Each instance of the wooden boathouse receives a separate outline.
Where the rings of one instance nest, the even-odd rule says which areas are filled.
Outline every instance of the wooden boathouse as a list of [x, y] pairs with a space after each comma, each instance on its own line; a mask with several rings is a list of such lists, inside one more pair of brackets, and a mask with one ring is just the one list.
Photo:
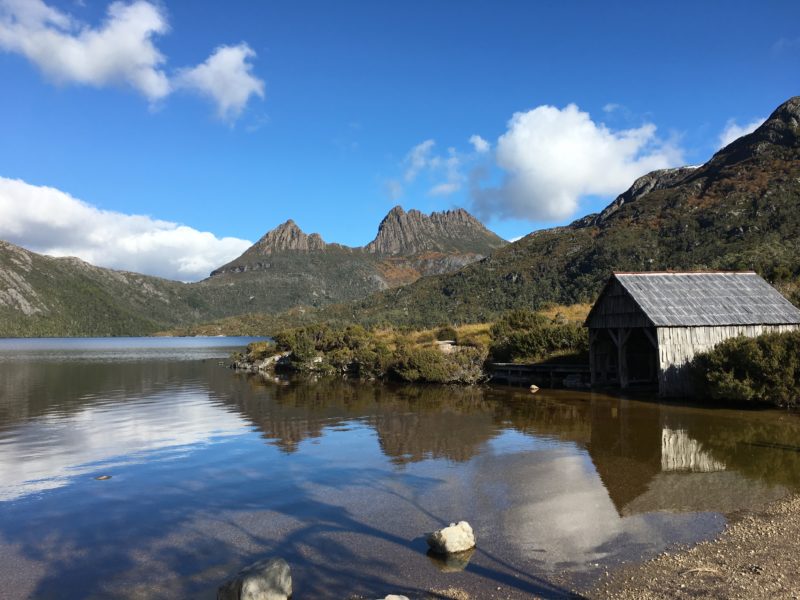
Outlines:
[[688, 366], [695, 354], [708, 350], [724, 340], [741, 335], [752, 337], [765, 333], [800, 329], [800, 311], [755, 272], [715, 273], [644, 272], [640, 273], [615, 273], [610, 277], [584, 323], [589, 331], [591, 385], [622, 387], [641, 386], [656, 386], [661, 396], [684, 396], [692, 394], [692, 387]]

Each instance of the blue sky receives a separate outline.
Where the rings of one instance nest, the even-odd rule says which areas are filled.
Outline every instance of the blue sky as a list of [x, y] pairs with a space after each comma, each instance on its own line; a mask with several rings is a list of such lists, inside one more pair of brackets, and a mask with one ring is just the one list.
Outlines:
[[78, 255], [94, 263], [195, 280], [289, 217], [327, 240], [361, 246], [373, 237], [380, 219], [396, 204], [429, 212], [461, 206], [475, 213], [500, 235], [509, 239], [596, 211], [651, 168], [703, 163], [719, 148], [724, 132], [745, 132], [800, 89], [800, 2], [490, 2], [463, 1], [279, 2], [172, 0], [109, 3], [105, 0], [0, 0], [0, 132], [0, 237], [44, 253]]

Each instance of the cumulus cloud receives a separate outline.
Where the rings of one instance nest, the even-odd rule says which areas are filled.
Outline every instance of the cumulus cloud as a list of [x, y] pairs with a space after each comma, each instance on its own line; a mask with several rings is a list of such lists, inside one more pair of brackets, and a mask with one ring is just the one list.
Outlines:
[[166, 58], [155, 45], [154, 39], [169, 32], [168, 19], [163, 9], [157, 4], [147, 0], [138, 0], [128, 3], [116, 1], [109, 4], [105, 20], [97, 28], [81, 22], [40, 0], [0, 0], [0, 50], [21, 54], [33, 63], [52, 81], [62, 84], [70, 83], [98, 87], [117, 85], [129, 86], [153, 102], [164, 99], [178, 87], [199, 91], [216, 103], [220, 116], [227, 119], [238, 116], [252, 95], [263, 97], [265, 83], [254, 76], [249, 61], [256, 55], [246, 44], [219, 47], [206, 61], [195, 67], [180, 71], [174, 80], [165, 72]]
[[202, 232], [187, 226], [140, 215], [131, 215], [99, 209], [55, 188], [31, 185], [23, 181], [0, 177], [0, 238], [41, 253], [56, 256], [76, 256], [92, 264], [105, 267], [132, 271], [185, 281], [194, 281], [205, 277], [215, 268], [235, 258], [251, 245], [249, 241], [231, 237], [219, 238], [208, 232]]
[[203, 63], [193, 68], [181, 71], [177, 78], [178, 85], [198, 92], [212, 99], [216, 103], [219, 117], [226, 120], [237, 119], [252, 96], [264, 97], [264, 82], [253, 75], [252, 66], [248, 61], [255, 57], [255, 53], [245, 42], [235, 46], [221, 46]]
[[746, 124], [741, 126], [736, 123], [734, 119], [728, 120], [725, 127], [718, 137], [718, 148], [723, 148], [740, 137], [741, 137], [752, 132], [760, 126], [766, 119], [762, 117], [759, 117]]
[[[413, 183], [421, 173], [426, 172], [432, 181], [437, 181], [428, 189], [427, 194], [433, 196], [448, 196], [461, 189], [464, 178], [462, 171], [462, 156], [452, 147], [448, 148], [446, 155], [435, 154], [435, 140], [428, 139], [413, 147], [407, 154], [403, 161], [405, 169], [404, 180], [407, 185]], [[396, 180], [387, 181], [387, 187], [398, 197], [402, 195], [403, 189]]]
[[161, 10], [150, 2], [138, 1], [128, 5], [116, 1], [109, 6], [106, 20], [99, 28], [91, 28], [76, 22], [66, 14], [48, 6], [41, 0], [0, 0], [0, 47], [23, 55], [36, 65], [51, 79], [60, 83], [77, 83], [100, 87], [111, 84], [128, 84], [152, 101], [159, 100], [170, 93], [170, 81], [161, 68], [166, 60], [153, 43], [153, 38], [168, 31], [167, 19]]
[[512, 115], [506, 132], [496, 142], [496, 164], [505, 175], [502, 184], [495, 187], [483, 187], [473, 181], [472, 197], [474, 210], [483, 218], [519, 218], [533, 220], [560, 220], [573, 216], [577, 211], [581, 197], [588, 195], [609, 195], [622, 192], [638, 177], [652, 170], [676, 166], [683, 163], [682, 153], [675, 144], [657, 138], [655, 125], [647, 123], [638, 128], [616, 131], [592, 120], [589, 114], [571, 104], [562, 109], [546, 105]]
[[480, 154], [487, 153], [490, 149], [490, 145], [488, 141], [483, 138], [479, 135], [472, 135], [469, 139], [470, 144], [472, 144], [474, 151]]

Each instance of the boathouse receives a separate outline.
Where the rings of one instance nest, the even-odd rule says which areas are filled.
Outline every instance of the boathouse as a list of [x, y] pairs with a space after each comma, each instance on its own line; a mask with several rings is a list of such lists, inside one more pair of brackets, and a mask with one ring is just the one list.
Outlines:
[[767, 282], [754, 272], [722, 273], [645, 272], [641, 273], [616, 273], [611, 276], [585, 321], [589, 334], [591, 380], [593, 385], [611, 385], [627, 388], [633, 386], [653, 386], [663, 396], [683, 396], [691, 394], [692, 388], [688, 366], [695, 354], [710, 349], [723, 340], [741, 335], [752, 337], [765, 333], [800, 329], [800, 311]]

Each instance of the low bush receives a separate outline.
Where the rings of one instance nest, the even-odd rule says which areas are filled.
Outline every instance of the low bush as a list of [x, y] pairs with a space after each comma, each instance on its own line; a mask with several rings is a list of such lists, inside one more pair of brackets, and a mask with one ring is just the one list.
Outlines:
[[277, 350], [275, 343], [268, 341], [260, 341], [258, 342], [252, 342], [246, 346], [246, 355], [247, 359], [255, 361], [264, 359], [275, 354]]
[[696, 356], [691, 367], [698, 392], [712, 399], [770, 404], [786, 407], [796, 407], [800, 405], [800, 330], [786, 333], [767, 334], [754, 338], [739, 337], [726, 340], [711, 350]]
[[447, 325], [439, 328], [436, 332], [436, 339], [440, 341], [452, 340], [456, 340], [458, 334], [455, 328], [451, 326]]
[[523, 360], [538, 361], [564, 354], [581, 354], [588, 351], [588, 335], [586, 329], [577, 323], [556, 321], [529, 310], [522, 309], [509, 312], [496, 322], [491, 330], [492, 344], [490, 352], [493, 360], [499, 362], [519, 361]]
[[449, 353], [443, 353], [439, 349], [427, 347], [400, 347], [395, 354], [389, 373], [395, 378], [407, 382], [452, 383], [462, 383], [471, 384], [483, 381], [486, 377], [484, 366], [486, 358], [486, 352], [474, 347], [459, 348]]

